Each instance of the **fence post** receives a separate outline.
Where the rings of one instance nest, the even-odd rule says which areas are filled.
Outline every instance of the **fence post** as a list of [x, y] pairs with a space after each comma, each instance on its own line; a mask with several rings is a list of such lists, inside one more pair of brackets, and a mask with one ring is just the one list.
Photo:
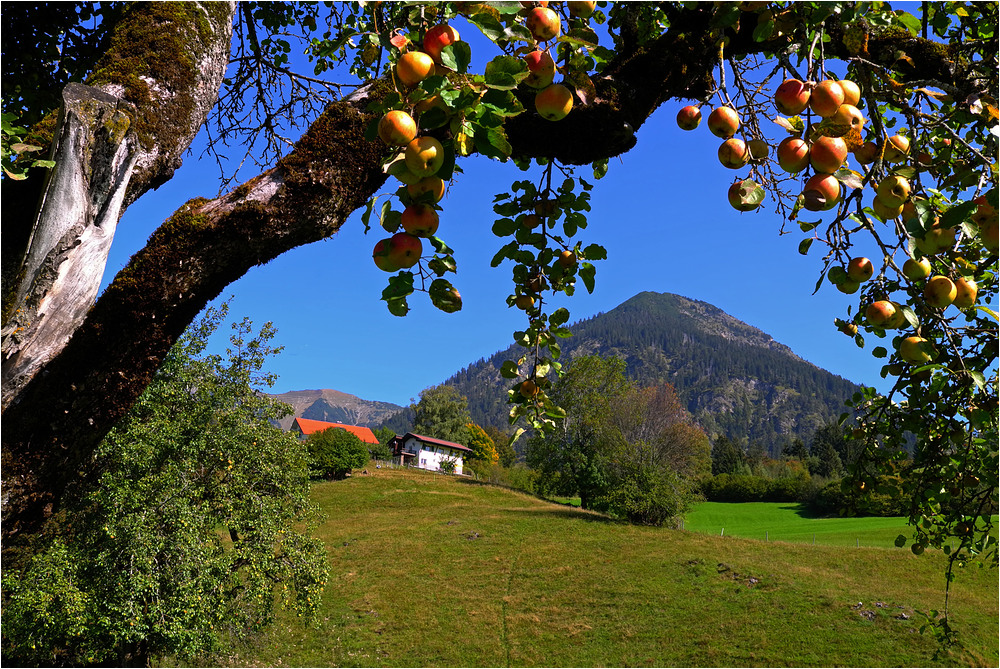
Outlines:
[[721, 531], [720, 536], [724, 536], [724, 526]]
[[769, 539], [769, 535], [768, 531], [765, 531], [765, 541], [767, 542]]

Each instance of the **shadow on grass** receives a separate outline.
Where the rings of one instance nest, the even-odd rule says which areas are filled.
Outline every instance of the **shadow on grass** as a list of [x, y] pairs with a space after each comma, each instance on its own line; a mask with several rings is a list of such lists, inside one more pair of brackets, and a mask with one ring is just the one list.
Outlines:
[[609, 523], [614, 524], [624, 522], [593, 511], [585, 510], [567, 503], [556, 502], [519, 489], [483, 481], [461, 478], [458, 482], [465, 485], [494, 488], [522, 494], [548, 504], [550, 508], [540, 508], [536, 510], [507, 509], [503, 511], [527, 514], [543, 514], [571, 519], [581, 519], [591, 522]]

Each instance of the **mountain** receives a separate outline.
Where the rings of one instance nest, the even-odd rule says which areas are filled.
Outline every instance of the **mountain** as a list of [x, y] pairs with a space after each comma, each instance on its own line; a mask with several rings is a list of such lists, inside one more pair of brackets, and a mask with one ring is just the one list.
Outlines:
[[400, 406], [387, 402], [363, 400], [353, 395], [330, 389], [292, 391], [271, 396], [290, 405], [294, 408], [294, 414], [283, 419], [279, 423], [282, 429], [288, 430], [295, 417], [370, 427], [377, 427], [386, 419], [402, 410]]
[[[642, 292], [610, 311], [573, 324], [573, 337], [562, 341], [562, 362], [584, 355], [617, 356], [625, 359], [629, 376], [645, 386], [669, 381], [708, 435], [724, 434], [743, 443], [758, 442], [774, 453], [786, 442], [798, 437], [808, 443], [815, 429], [837, 418], [844, 410], [844, 401], [860, 387], [802, 359], [767, 334], [735, 318], [711, 304], [667, 293]], [[507, 429], [506, 387], [510, 384], [498, 372], [503, 361], [520, 357], [522, 350], [515, 346], [470, 365], [446, 381], [469, 399], [470, 414], [477, 423]]]

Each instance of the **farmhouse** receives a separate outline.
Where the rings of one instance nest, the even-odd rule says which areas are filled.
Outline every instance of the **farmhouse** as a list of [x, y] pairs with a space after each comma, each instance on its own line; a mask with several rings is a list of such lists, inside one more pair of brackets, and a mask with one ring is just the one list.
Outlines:
[[457, 443], [415, 434], [409, 432], [402, 436], [397, 436], [390, 440], [389, 444], [393, 451], [393, 456], [399, 459], [400, 463], [430, 470], [441, 470], [443, 463], [449, 462], [454, 463], [454, 473], [461, 475], [463, 471], [463, 459], [472, 451], [467, 447]]
[[363, 443], [370, 444], [378, 444], [379, 442], [373, 433], [370, 428], [301, 418], [295, 418], [291, 427], [290, 431], [298, 434], [300, 439], [304, 439], [313, 433], [322, 431], [331, 428], [338, 428], [343, 429], [356, 435]]

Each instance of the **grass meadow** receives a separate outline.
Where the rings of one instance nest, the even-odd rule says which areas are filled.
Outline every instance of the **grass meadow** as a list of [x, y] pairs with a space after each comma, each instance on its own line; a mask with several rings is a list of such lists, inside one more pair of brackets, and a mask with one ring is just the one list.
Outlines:
[[[917, 611], [941, 608], [944, 600], [943, 556], [886, 547], [829, 545], [817, 529], [817, 544], [747, 539], [713, 531], [721, 509], [700, 507], [687, 524], [703, 532], [629, 526], [589, 512], [457, 478], [413, 470], [380, 470], [371, 475], [315, 485], [314, 496], [328, 516], [320, 531], [329, 551], [331, 576], [317, 620], [311, 627], [286, 615], [251, 644], [214, 661], [239, 666], [998, 666], [998, 589], [995, 569], [967, 567], [952, 586], [951, 613], [964, 645], [938, 656], [935, 638], [918, 632], [923, 620]], [[774, 517], [775, 539], [797, 536], [787, 509], [775, 508], [762, 515]], [[749, 517], [740, 524], [749, 536], [761, 528]], [[808, 537], [819, 526], [799, 517]], [[898, 525], [866, 531], [900, 533]]]

